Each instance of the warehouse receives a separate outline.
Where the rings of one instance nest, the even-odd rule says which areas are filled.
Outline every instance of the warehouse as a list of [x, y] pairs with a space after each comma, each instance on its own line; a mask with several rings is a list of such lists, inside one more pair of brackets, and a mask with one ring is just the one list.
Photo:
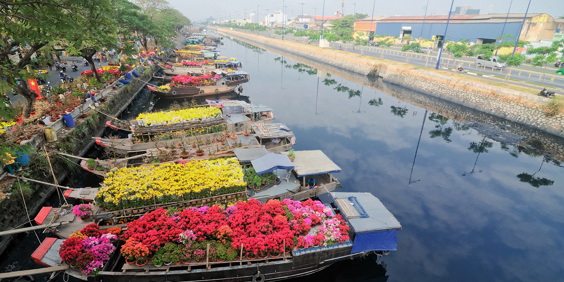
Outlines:
[[[444, 34], [448, 16], [438, 15], [440, 16], [394, 16], [360, 20], [355, 23], [355, 32], [360, 32], [370, 30], [380, 36], [392, 36], [401, 38], [407, 36], [426, 39], [435, 38], [441, 39]], [[474, 43], [493, 43], [501, 34], [507, 14], [486, 14], [484, 15], [452, 15], [450, 20], [446, 41], [452, 41], [467, 40]], [[559, 26], [550, 15], [542, 13], [532, 13], [527, 15], [526, 21], [523, 27], [520, 39], [528, 41], [552, 40]], [[505, 28], [504, 34], [510, 35], [516, 37], [521, 27], [524, 14], [509, 14]], [[503, 40], [515, 41], [515, 38]]]

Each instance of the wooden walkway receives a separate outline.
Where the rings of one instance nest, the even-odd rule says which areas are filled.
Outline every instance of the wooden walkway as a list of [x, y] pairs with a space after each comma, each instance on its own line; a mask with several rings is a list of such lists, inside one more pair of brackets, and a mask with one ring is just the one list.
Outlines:
[[58, 265], [60, 266], [55, 266], [29, 270], [10, 272], [4, 273], [0, 273], [0, 280], [4, 279], [31, 275], [54, 272], [59, 271], [63, 271], [69, 269], [69, 265]]

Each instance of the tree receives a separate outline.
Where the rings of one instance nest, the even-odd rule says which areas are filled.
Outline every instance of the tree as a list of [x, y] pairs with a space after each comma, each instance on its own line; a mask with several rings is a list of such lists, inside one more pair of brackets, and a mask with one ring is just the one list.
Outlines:
[[84, 2], [78, 13], [71, 15], [75, 23], [75, 27], [66, 33], [65, 39], [66, 49], [69, 54], [81, 56], [89, 62], [92, 71], [98, 82], [102, 82], [100, 76], [96, 71], [96, 67], [92, 58], [95, 54], [105, 48], [112, 48], [116, 46], [117, 38], [117, 22], [115, 19], [119, 16], [115, 12], [115, 8], [116, 0], [98, 0], [95, 2]]
[[535, 48], [531, 46], [527, 49], [527, 54], [536, 55], [531, 61], [534, 66], [543, 67], [543, 78], [542, 83], [544, 84], [546, 69], [546, 64], [552, 63], [556, 61], [559, 54], [559, 48], [564, 47], [564, 40], [559, 41], [554, 41], [550, 47], [539, 47]]

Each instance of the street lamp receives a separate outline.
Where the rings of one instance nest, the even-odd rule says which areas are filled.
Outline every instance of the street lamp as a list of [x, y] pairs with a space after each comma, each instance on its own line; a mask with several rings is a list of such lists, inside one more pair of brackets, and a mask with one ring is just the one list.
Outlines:
[[426, 7], [425, 5], [425, 10], [424, 17], [422, 25], [419, 39], [419, 43], [421, 43], [422, 35], [425, 22], [426, 18], [427, 11], [429, 2], [431, 0], [428, 0], [427, 3]]
[[[255, 27], [258, 27], [259, 23], [259, 9], [260, 5], [257, 5], [257, 12], [256, 16], [257, 22], [257, 26]], [[255, 29], [256, 31], [256, 28]]]
[[284, 22], [283, 29], [282, 40], [284, 40], [285, 32], [285, 30], [286, 22], [284, 18], [285, 18], [285, 8], [284, 4], [285, 4], [284, 0], [283, 1], [283, 7], [282, 14], [282, 18], [283, 24]]
[[303, 5], [307, 3], [297, 3], [302, 5], [301, 21], [303, 24], [304, 21], [303, 16], [304, 18], [303, 9]]
[[325, 0], [323, 2], [322, 18], [321, 29], [320, 40], [324, 39], [323, 38], [323, 32], [324, 18], [324, 14]]
[[356, 18], [355, 19], [356, 13], [356, 3], [352, 3], [350, 4], [354, 5], [353, 19], [352, 32], [354, 38], [354, 26]]
[[372, 13], [371, 22], [368, 38], [368, 41], [367, 46], [370, 46], [370, 41], [372, 30], [374, 15], [375, 4], [375, 0], [373, 2], [373, 9]]
[[[508, 11], [506, 17], [502, 30], [501, 35], [500, 42], [500, 44], [502, 39], [503, 41], [503, 36], [505, 27], [508, 19], [508, 14], [509, 16], [510, 9], [512, 5], [513, 0], [511, 0]], [[496, 49], [495, 54], [496, 57], [497, 55], [498, 49]], [[517, 40], [518, 42], [518, 39]]]
[[524, 16], [522, 24], [517, 37], [516, 40], [515, 46], [512, 54], [512, 58], [514, 56], [516, 49], [518, 45], [519, 40], [521, 32], [523, 28], [526, 18], [529, 8], [531, 1], [532, 0], [529, 0], [528, 6], [527, 7], [526, 12]]
[[451, 14], [454, 1], [455, 0], [452, 0], [450, 10], [449, 8], [449, 13], [446, 26], [445, 29], [445, 31], [442, 42], [441, 47], [438, 54], [437, 59], [436, 67], [434, 67], [438, 70], [439, 69], [440, 61], [446, 38], [447, 30], [448, 30], [448, 26], [450, 19]]

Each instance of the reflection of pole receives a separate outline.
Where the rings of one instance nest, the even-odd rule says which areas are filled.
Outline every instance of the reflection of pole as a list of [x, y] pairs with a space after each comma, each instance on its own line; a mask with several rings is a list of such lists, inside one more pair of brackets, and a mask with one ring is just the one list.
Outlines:
[[[470, 174], [473, 174], [476, 165], [479, 157], [482, 151], [481, 149], [478, 153], [477, 157], [474, 164], [472, 171], [471, 170]], [[487, 136], [484, 136], [483, 140], [480, 142], [480, 146], [483, 146], [483, 144]]]
[[282, 57], [281, 62], [281, 89], [283, 89], [283, 69], [284, 61], [284, 57]]
[[416, 149], [413, 162], [412, 165], [409, 180], [408, 186], [409, 185], [418, 181], [420, 181], [419, 180], [412, 182], [412, 175], [417, 154], [421, 139], [424, 126], [426, 120], [427, 110], [426, 110], [424, 115], [422, 124], [420, 134], [416, 148]]
[[536, 173], [540, 172], [540, 169], [541, 171], [543, 165], [546, 161], [546, 159], [547, 158], [543, 157], [543, 160], [538, 170], [534, 173], [532, 175], [533, 177]]
[[317, 86], [316, 96], [315, 111], [315, 115], [317, 115], [317, 109], [318, 101], [319, 85], [319, 77], [318, 75]]
[[362, 86], [360, 98], [359, 104], [359, 108], [357, 112], [357, 113], [361, 113], [361, 108], [362, 98], [363, 90], [363, 86]]

